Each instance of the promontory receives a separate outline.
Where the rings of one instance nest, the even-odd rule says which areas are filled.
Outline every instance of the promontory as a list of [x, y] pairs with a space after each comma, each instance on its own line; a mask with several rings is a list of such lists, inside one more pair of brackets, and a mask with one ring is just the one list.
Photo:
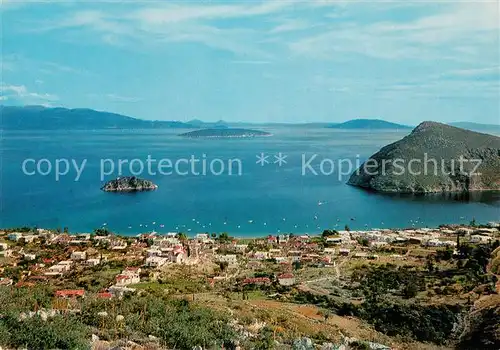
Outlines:
[[239, 138], [258, 137], [271, 136], [272, 134], [264, 131], [247, 129], [237, 128], [213, 128], [211, 129], [205, 129], [197, 130], [181, 134], [178, 136], [193, 138]]
[[119, 177], [108, 182], [100, 189], [107, 192], [134, 192], [155, 190], [159, 187], [152, 182], [148, 180], [138, 178], [134, 176], [127, 176], [123, 177]]
[[380, 192], [397, 193], [434, 193], [500, 190], [500, 137], [471, 131], [435, 122], [423, 122], [414, 129], [409, 135], [398, 141], [384, 147], [378, 152], [371, 156], [364, 164], [351, 175], [348, 184]]

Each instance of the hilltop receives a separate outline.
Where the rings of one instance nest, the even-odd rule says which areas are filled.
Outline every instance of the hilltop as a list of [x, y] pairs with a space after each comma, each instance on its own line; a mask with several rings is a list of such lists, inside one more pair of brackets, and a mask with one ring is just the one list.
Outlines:
[[354, 119], [342, 123], [329, 125], [328, 128], [341, 129], [408, 129], [412, 127], [408, 126], [389, 122], [383, 120], [377, 119]]
[[48, 108], [41, 106], [1, 106], [0, 111], [2, 118], [0, 118], [0, 129], [9, 130], [76, 130], [109, 129], [140, 129], [163, 128], [193, 128], [191, 124], [175, 121], [156, 121], [144, 120], [118, 114], [81, 108], [75, 109], [59, 108]]
[[271, 134], [267, 132], [258, 130], [245, 129], [239, 128], [213, 128], [209, 129], [196, 130], [178, 135], [183, 137], [198, 138], [235, 138], [254, 137], [271, 136]]
[[[386, 146], [370, 157], [370, 168], [364, 169], [366, 163], [351, 175], [348, 184], [383, 192], [411, 193], [460, 192], [491, 190], [500, 190], [500, 137], [474, 132], [435, 122], [423, 122], [413, 130], [411, 134], [396, 142]], [[461, 172], [459, 159], [462, 155], [465, 160]], [[436, 160], [435, 164], [432, 159]]]

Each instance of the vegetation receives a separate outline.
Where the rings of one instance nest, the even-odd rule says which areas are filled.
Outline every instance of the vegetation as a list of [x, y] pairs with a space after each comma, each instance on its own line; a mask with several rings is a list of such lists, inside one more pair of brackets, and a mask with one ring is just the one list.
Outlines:
[[141, 339], [152, 335], [158, 338], [162, 346], [179, 349], [192, 349], [195, 345], [207, 348], [217, 345], [231, 348], [236, 338], [235, 332], [229, 325], [226, 316], [208, 309], [196, 306], [185, 300], [173, 299], [158, 295], [130, 296], [123, 299], [102, 300], [93, 298], [88, 298], [78, 301], [80, 312], [74, 314], [60, 313], [53, 316], [43, 317], [39, 315], [23, 316], [29, 311], [42, 310], [51, 306], [54, 302], [51, 289], [20, 289], [9, 287], [0, 287], [0, 300], [3, 306], [0, 321], [0, 345], [10, 347], [25, 347], [35, 349], [88, 349], [90, 334], [95, 334], [105, 340], [114, 340], [126, 337]]

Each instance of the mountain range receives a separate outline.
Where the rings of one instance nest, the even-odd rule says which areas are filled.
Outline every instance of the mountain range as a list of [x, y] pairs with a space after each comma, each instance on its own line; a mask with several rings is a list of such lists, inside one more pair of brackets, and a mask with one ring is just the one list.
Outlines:
[[406, 125], [398, 124], [378, 119], [354, 119], [342, 123], [329, 125], [328, 128], [343, 129], [411, 129], [411, 127]]
[[22, 107], [12, 106], [1, 106], [0, 111], [1, 115], [0, 122], [0, 128], [6, 130], [71, 130], [78, 129], [82, 130], [103, 129], [140, 129], [163, 128], [195, 128], [192, 125], [177, 121], [151, 121], [134, 118], [114, 113], [104, 112], [80, 108], [76, 109], [58, 108], [47, 108], [40, 106], [26, 106]]
[[[187, 122], [173, 121], [146, 120], [118, 114], [85, 108], [70, 109], [61, 107], [51, 108], [40, 106], [0, 106], [0, 129], [8, 130], [76, 130], [111, 129], [147, 129], [170, 128], [197, 129], [206, 129], [270, 127], [315, 128], [324, 128], [348, 130], [410, 130], [411, 126], [394, 123], [379, 119], [355, 119], [340, 123], [317, 122], [303, 123], [280, 123], [276, 122], [262, 123], [240, 122], [229, 122], [222, 120], [214, 122], [206, 122], [198, 119], [194, 119]], [[456, 122], [449, 125], [480, 132], [500, 134], [500, 125], [493, 125], [465, 122]]]

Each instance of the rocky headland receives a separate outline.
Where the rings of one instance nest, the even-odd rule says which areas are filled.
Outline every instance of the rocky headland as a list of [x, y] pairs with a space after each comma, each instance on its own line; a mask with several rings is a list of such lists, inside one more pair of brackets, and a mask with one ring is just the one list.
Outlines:
[[378, 152], [371, 156], [364, 164], [351, 175], [348, 184], [380, 192], [393, 193], [437, 193], [500, 190], [500, 138], [492, 135], [479, 133], [435, 122], [423, 122], [414, 129], [409, 135], [398, 141], [384, 147]]

